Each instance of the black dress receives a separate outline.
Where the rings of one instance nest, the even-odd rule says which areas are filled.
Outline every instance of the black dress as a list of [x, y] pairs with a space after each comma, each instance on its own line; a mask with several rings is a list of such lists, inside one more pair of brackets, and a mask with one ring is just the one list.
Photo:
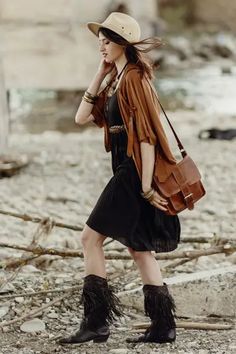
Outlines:
[[[137, 251], [169, 252], [177, 248], [180, 238], [180, 224], [178, 216], [170, 216], [166, 214], [161, 210], [153, 206], [140, 195], [142, 189], [141, 182], [132, 157], [128, 157], [126, 153], [127, 147], [127, 132], [124, 130], [117, 133], [109, 133], [111, 136], [111, 152], [113, 176], [105, 187], [86, 222], [89, 227], [105, 236], [110, 237]], [[106, 106], [106, 117], [109, 127], [116, 125], [124, 125], [120, 112], [116, 93], [107, 99]]]

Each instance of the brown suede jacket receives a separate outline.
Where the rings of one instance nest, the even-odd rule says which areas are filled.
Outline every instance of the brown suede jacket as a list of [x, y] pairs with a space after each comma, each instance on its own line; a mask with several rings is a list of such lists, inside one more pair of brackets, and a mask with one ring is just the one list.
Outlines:
[[[142, 175], [142, 164], [140, 144], [143, 140], [155, 146], [155, 160], [154, 173], [162, 183], [170, 174], [176, 162], [171, 150], [160, 119], [160, 109], [155, 90], [152, 84], [146, 76], [142, 78], [138, 68], [135, 64], [129, 63], [125, 69], [121, 81], [117, 90], [117, 97], [120, 110], [128, 136], [127, 155], [133, 157], [140, 179]], [[107, 96], [107, 86], [99, 93], [99, 97], [94, 106], [91, 113], [94, 117], [94, 123], [101, 128], [104, 127], [104, 144], [107, 152], [111, 151], [108, 127], [104, 113], [104, 109]]]

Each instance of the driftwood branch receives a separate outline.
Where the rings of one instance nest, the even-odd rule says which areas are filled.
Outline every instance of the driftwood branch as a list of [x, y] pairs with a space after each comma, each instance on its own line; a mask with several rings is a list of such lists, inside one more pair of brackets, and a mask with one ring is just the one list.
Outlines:
[[[14, 217], [22, 219], [22, 220], [31, 222], [35, 223], [39, 223], [46, 222], [49, 220], [51, 220], [52, 225], [57, 227], [64, 228], [76, 231], [82, 231], [84, 226], [80, 225], [73, 225], [65, 223], [55, 221], [50, 217], [37, 217], [39, 216], [34, 217], [27, 214], [22, 214], [14, 212], [8, 211], [0, 210], [0, 214]], [[214, 243], [219, 244], [230, 242], [235, 240], [228, 237], [220, 237], [218, 236], [214, 233], [210, 232], [211, 235], [206, 237], [207, 236], [182, 236], [181, 239], [181, 243]], [[114, 241], [112, 240], [108, 240], [110, 241], [106, 241], [105, 245], [109, 244], [110, 243]]]
[[34, 260], [40, 257], [42, 255], [33, 254], [35, 255], [28, 256], [30, 257], [16, 259], [12, 260], [6, 260], [4, 264], [4, 269], [7, 270], [16, 268], [21, 267], [28, 264], [29, 263], [33, 260]]
[[227, 236], [221, 236], [214, 234], [213, 234], [209, 236], [188, 236], [182, 235], [181, 238], [181, 243], [205, 243], [218, 244], [222, 244], [235, 241], [235, 238], [225, 237]]
[[39, 315], [40, 314], [47, 308], [52, 306], [57, 303], [60, 302], [67, 297], [68, 297], [68, 293], [62, 295], [62, 296], [55, 299], [37, 309], [23, 315], [7, 322], [3, 322], [0, 324], [0, 328], [20, 322], [26, 319], [29, 319]]
[[[233, 328], [233, 324], [210, 323], [202, 322], [196, 322], [180, 321], [176, 321], [176, 327], [179, 328], [190, 329], [209, 330], [228, 330]], [[141, 323], [137, 323], [132, 326], [133, 328], [137, 328], [130, 331], [133, 333], [136, 333], [138, 329], [142, 330], [147, 329], [150, 325], [150, 323], [142, 322]]]
[[[222, 244], [224, 245], [213, 246], [206, 249], [200, 250], [191, 250], [187, 251], [185, 250], [175, 251], [164, 253], [159, 253], [154, 256], [158, 260], [171, 260], [179, 258], [185, 258], [192, 259], [197, 258], [203, 256], [207, 256], [215, 254], [223, 253], [228, 255], [234, 253], [236, 250], [236, 245], [226, 244]], [[26, 246], [11, 244], [0, 242], [0, 247], [11, 248], [11, 249], [20, 250], [33, 253], [39, 255], [46, 255], [46, 254], [55, 256], [68, 257], [76, 257], [83, 258], [83, 252], [80, 251], [60, 249], [46, 248], [39, 246], [34, 247], [30, 246]], [[118, 252], [114, 252], [110, 251], [105, 253], [105, 257], [107, 260], [111, 259], [130, 260], [131, 258], [129, 254], [121, 254]]]
[[0, 296], [0, 300], [10, 299], [18, 297], [30, 297], [39, 295], [43, 295], [51, 293], [52, 294], [62, 292], [73, 292], [73, 291], [81, 289], [81, 286], [79, 285], [75, 286], [72, 286], [72, 287], [56, 289], [44, 290], [32, 292], [25, 292], [8, 295], [6, 295]]
[[163, 268], [164, 269], [167, 271], [177, 267], [193, 260], [198, 258], [200, 257], [196, 257], [194, 258], [184, 258], [175, 260], [169, 264], [168, 265], [164, 265]]
[[[41, 217], [34, 217], [27, 214], [21, 214], [13, 212], [8, 211], [0, 210], [0, 214], [6, 215], [14, 217], [19, 218], [25, 221], [30, 221], [34, 223], [42, 223], [42, 221], [49, 219], [51, 218], [47, 217], [49, 218]], [[76, 231], [82, 231], [84, 227], [80, 226], [72, 225], [51, 220], [51, 222], [53, 225], [54, 226], [62, 228], [70, 229]]]

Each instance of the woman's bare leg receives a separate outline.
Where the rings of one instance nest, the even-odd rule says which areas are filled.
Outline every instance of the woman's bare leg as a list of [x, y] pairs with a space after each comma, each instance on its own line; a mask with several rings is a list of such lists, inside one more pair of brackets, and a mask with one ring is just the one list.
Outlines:
[[106, 238], [105, 236], [99, 233], [92, 229], [91, 229], [86, 223], [81, 235], [81, 242], [83, 249], [84, 258], [85, 266], [85, 275], [94, 274], [106, 278], [106, 273], [105, 260], [103, 248], [103, 243]]
[[154, 256], [150, 251], [142, 251], [144, 252], [135, 251], [131, 248], [128, 248], [128, 249], [138, 268], [143, 282], [143, 284], [147, 284], [158, 285], [158, 286], [163, 285], [163, 281], [160, 268], [159, 265]]

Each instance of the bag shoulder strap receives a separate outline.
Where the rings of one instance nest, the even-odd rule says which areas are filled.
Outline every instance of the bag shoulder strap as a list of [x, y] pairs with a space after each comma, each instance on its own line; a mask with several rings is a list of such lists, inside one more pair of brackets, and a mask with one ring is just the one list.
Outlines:
[[176, 140], [181, 153], [182, 157], [184, 157], [188, 154], [187, 153], [175, 131], [175, 130], [172, 125], [162, 105], [159, 99], [156, 91], [153, 85], [153, 84], [149, 79], [148, 81], [155, 95], [162, 110], [172, 131], [174, 135]]

